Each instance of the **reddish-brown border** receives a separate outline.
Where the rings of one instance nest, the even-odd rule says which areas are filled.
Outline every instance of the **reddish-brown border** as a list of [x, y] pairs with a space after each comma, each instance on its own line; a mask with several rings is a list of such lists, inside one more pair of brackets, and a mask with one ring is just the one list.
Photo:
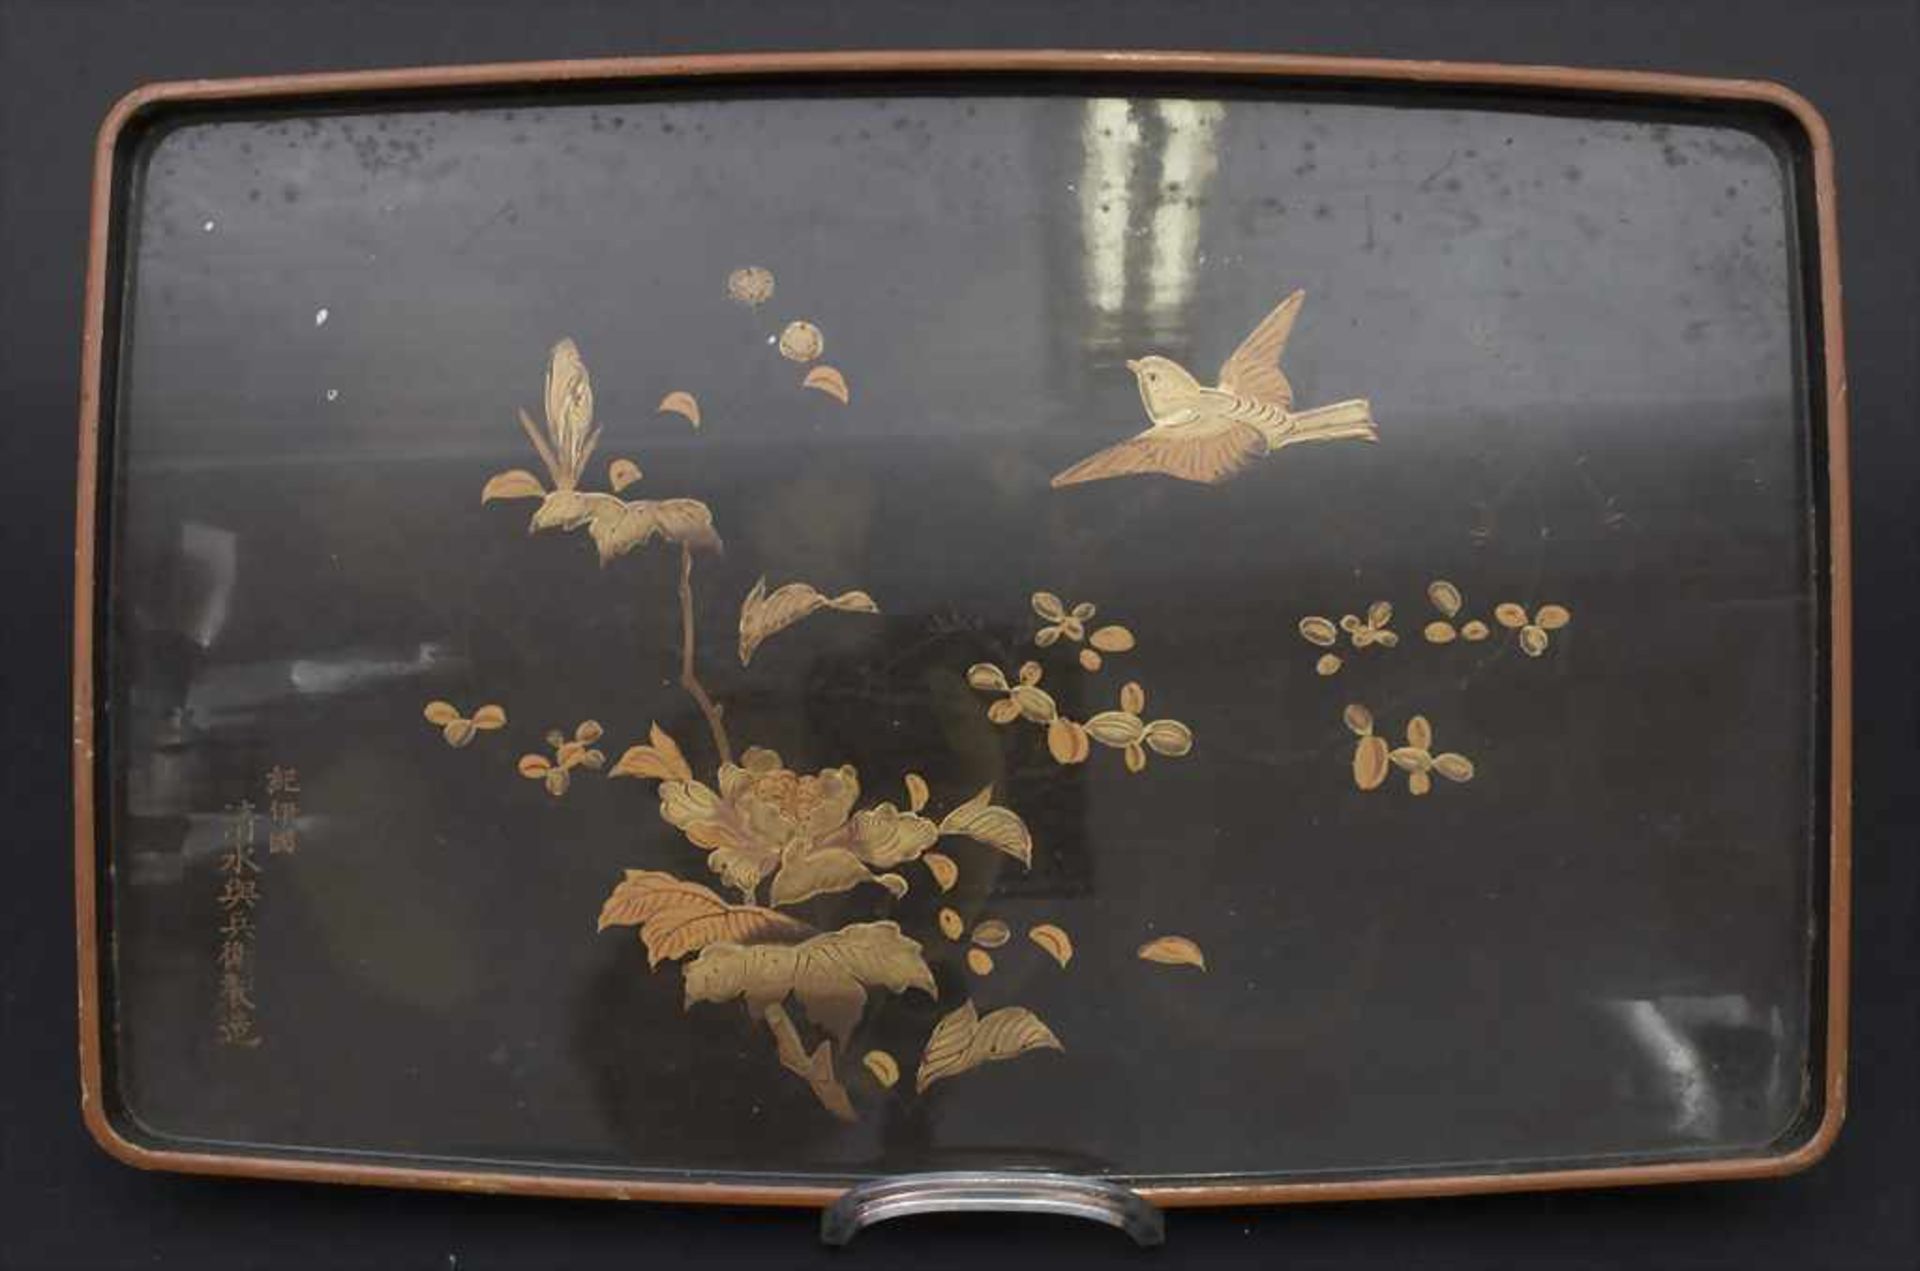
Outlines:
[[1142, 1187], [1143, 1195], [1164, 1206], [1255, 1204], [1611, 1186], [1780, 1176], [1808, 1167], [1829, 1151], [1844, 1118], [1847, 1040], [1851, 779], [1851, 622], [1847, 413], [1832, 145], [1826, 122], [1806, 99], [1779, 84], [1622, 71], [1280, 55], [1171, 52], [951, 51], [725, 55], [509, 64], [165, 83], [141, 87], [117, 102], [100, 129], [95, 152], [80, 405], [74, 653], [73, 745], [81, 1096], [85, 1123], [106, 1152], [133, 1166], [182, 1172], [474, 1191], [640, 1200], [821, 1206], [840, 1193], [837, 1186], [694, 1182], [409, 1167], [151, 1149], [129, 1140], [111, 1123], [103, 1089], [96, 879], [93, 656], [98, 435], [116, 149], [135, 118], [160, 105], [424, 92], [449, 89], [697, 79], [727, 76], [823, 80], [899, 74], [1126, 73], [1262, 80], [1416, 82], [1544, 93], [1758, 104], [1780, 109], [1804, 130], [1812, 155], [1823, 350], [1830, 559], [1830, 826], [1822, 1118], [1809, 1137], [1787, 1152], [1727, 1159], [1524, 1172], [1313, 1182], [1217, 1182]]

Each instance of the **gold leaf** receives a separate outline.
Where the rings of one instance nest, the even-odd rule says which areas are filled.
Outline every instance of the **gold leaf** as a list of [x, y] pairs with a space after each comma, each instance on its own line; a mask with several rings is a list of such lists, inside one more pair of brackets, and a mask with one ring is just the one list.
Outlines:
[[1181, 757], [1191, 752], [1193, 745], [1192, 731], [1182, 722], [1169, 719], [1152, 721], [1146, 727], [1144, 735], [1145, 745], [1156, 753], [1168, 757]]
[[1065, 606], [1058, 596], [1046, 591], [1038, 591], [1032, 594], [1030, 601], [1033, 611], [1044, 620], [1054, 623], [1062, 621], [1066, 616]]
[[465, 747], [475, 736], [475, 724], [470, 720], [457, 718], [447, 722], [443, 729], [444, 740], [454, 748]]
[[1542, 655], [1549, 645], [1549, 638], [1545, 630], [1536, 625], [1530, 624], [1522, 627], [1519, 638], [1519, 646], [1527, 656], [1536, 658]]
[[1111, 747], [1120, 748], [1136, 744], [1145, 736], [1144, 724], [1137, 715], [1124, 711], [1103, 711], [1086, 720], [1085, 729], [1094, 740]]
[[875, 876], [874, 880], [888, 890], [896, 900], [905, 896], [910, 888], [908, 880], [900, 874], [890, 872]]
[[1349, 730], [1362, 737], [1371, 735], [1373, 727], [1373, 718], [1369, 710], [1362, 704], [1349, 704], [1343, 711], [1343, 721]]
[[765, 640], [823, 608], [846, 612], [879, 613], [878, 607], [867, 592], [854, 590], [830, 598], [806, 582], [789, 582], [768, 593], [764, 575], [755, 584], [742, 604], [739, 619], [739, 655], [742, 666], [749, 665], [754, 651]]
[[1072, 958], [1074, 951], [1070, 937], [1063, 929], [1053, 924], [1037, 924], [1028, 931], [1029, 939], [1057, 961], [1062, 968], [1066, 967]]
[[590, 744], [601, 738], [604, 734], [604, 727], [597, 720], [587, 719], [578, 724], [575, 729], [574, 738], [577, 742], [584, 744]]
[[1383, 629], [1372, 633], [1371, 639], [1385, 648], [1391, 648], [1396, 647], [1399, 641], [1399, 637], [1397, 633], [1389, 629]]
[[700, 408], [696, 397], [690, 392], [683, 390], [675, 390], [665, 395], [655, 409], [660, 413], [676, 413], [687, 419], [696, 430], [700, 427], [702, 420]]
[[1447, 618], [1452, 618], [1458, 613], [1463, 603], [1463, 598], [1459, 589], [1447, 580], [1435, 580], [1427, 587], [1427, 594], [1432, 604]]
[[1431, 789], [1431, 778], [1426, 770], [1410, 772], [1408, 780], [1408, 787], [1411, 794], [1415, 796], [1425, 796]]
[[824, 337], [818, 326], [805, 320], [795, 320], [788, 323], [779, 335], [777, 346], [781, 355], [789, 360], [804, 363], [818, 358], [824, 352]]
[[1110, 654], [1131, 651], [1135, 646], [1135, 638], [1129, 629], [1120, 625], [1108, 625], [1094, 630], [1088, 638], [1091, 645], [1102, 652]]
[[774, 293], [775, 283], [774, 275], [766, 268], [759, 266], [737, 268], [729, 273], [726, 284], [729, 297], [734, 301], [756, 308], [770, 299]]
[[1394, 766], [1412, 773], [1423, 773], [1432, 766], [1432, 758], [1425, 749], [1410, 746], [1392, 749], [1389, 757]]
[[950, 940], [959, 940], [965, 931], [964, 921], [959, 913], [950, 907], [942, 907], [937, 913], [937, 923], [942, 934]]
[[1171, 965], [1191, 965], [1204, 971], [1206, 967], [1204, 956], [1199, 946], [1192, 940], [1182, 936], [1172, 935], [1157, 938], [1141, 946], [1137, 957], [1150, 962]]
[[916, 1076], [916, 1092], [924, 1092], [932, 1083], [964, 1073], [984, 1063], [1006, 1060], [1035, 1049], [1065, 1050], [1059, 1040], [1038, 1017], [1025, 1007], [1006, 1006], [981, 1018], [970, 1000], [940, 1020], [930, 1035]]
[[1571, 613], [1566, 607], [1555, 604], [1549, 604], [1541, 607], [1534, 616], [1534, 624], [1546, 631], [1552, 631], [1566, 626], [1571, 620]]
[[1488, 627], [1482, 620], [1469, 620], [1461, 628], [1461, 637], [1470, 642], [1477, 642], [1486, 639], [1490, 632]]
[[1048, 725], [1048, 747], [1053, 758], [1059, 763], [1068, 765], [1081, 763], [1087, 758], [1090, 750], [1089, 740], [1084, 727], [1074, 721], [1058, 716]]
[[1103, 664], [1103, 658], [1101, 654], [1092, 648], [1082, 648], [1077, 655], [1078, 661], [1082, 668], [1090, 673], [1099, 671]]
[[846, 1091], [834, 1074], [831, 1042], [823, 1040], [810, 1055], [805, 1051], [796, 1027], [783, 1007], [777, 1002], [766, 1008], [763, 1017], [775, 1038], [777, 1054], [783, 1067], [804, 1079], [824, 1107], [837, 1118], [851, 1122], [857, 1118]]
[[682, 498], [625, 502], [611, 494], [563, 489], [547, 494], [529, 524], [533, 531], [557, 529], [567, 533], [585, 526], [597, 547], [602, 563], [642, 546], [659, 536], [690, 548], [719, 551], [722, 545], [706, 505], [698, 500]]
[[888, 1052], [877, 1050], [869, 1050], [862, 1059], [862, 1064], [883, 1088], [892, 1088], [898, 1081], [900, 1074], [897, 1062]]
[[1432, 729], [1429, 721], [1422, 715], [1416, 714], [1407, 721], [1406, 732], [1408, 745], [1424, 750], [1429, 749], [1432, 743]]
[[1299, 620], [1298, 629], [1302, 637], [1316, 646], [1329, 647], [1336, 643], [1338, 637], [1333, 622], [1321, 616], [1309, 616]]
[[603, 752], [597, 749], [587, 749], [581, 757], [581, 762], [591, 770], [600, 770], [605, 764], [605, 756]]
[[1435, 644], [1446, 644], [1452, 642], [1456, 637], [1458, 633], [1451, 623], [1437, 620], [1427, 624], [1423, 630], [1423, 635], [1428, 642]]
[[643, 546], [656, 536], [690, 548], [719, 551], [722, 543], [714, 528], [710, 509], [702, 502], [688, 497], [654, 501], [634, 501], [623, 504], [618, 516], [606, 519], [597, 517], [589, 523], [589, 532], [596, 544], [603, 562]]
[[980, 691], [1007, 691], [1009, 686], [1003, 672], [996, 665], [981, 663], [970, 666], [965, 675], [970, 687]]
[[908, 795], [909, 809], [915, 813], [921, 812], [927, 804], [930, 796], [929, 787], [924, 778], [917, 773], [910, 772], [905, 775], [904, 782]]
[[552, 767], [549, 760], [542, 756], [534, 754], [525, 754], [518, 760], [517, 770], [523, 777], [534, 779], [544, 778]]
[[552, 796], [557, 798], [565, 794], [570, 785], [570, 776], [568, 770], [564, 767], [552, 767], [545, 772], [543, 778], [546, 790]]
[[1130, 681], [1122, 687], [1120, 697], [1121, 710], [1137, 715], [1145, 709], [1146, 697], [1144, 689], [1136, 682]]
[[482, 503], [498, 500], [545, 497], [548, 492], [535, 475], [525, 470], [515, 469], [496, 474], [487, 481], [482, 491]]
[[1036, 686], [1043, 677], [1044, 672], [1039, 663], [1030, 660], [1021, 664], [1017, 671], [1018, 685], [1023, 686]]
[[1028, 827], [1018, 814], [1010, 809], [992, 804], [993, 787], [989, 785], [966, 803], [949, 811], [938, 826], [940, 835], [958, 834], [973, 839], [1008, 855], [1030, 869], [1033, 846]]
[[1449, 780], [1456, 782], [1470, 781], [1475, 774], [1474, 764], [1465, 756], [1450, 751], [1433, 757], [1433, 768]]
[[846, 405], [850, 399], [850, 392], [844, 375], [835, 367], [822, 363], [809, 370], [802, 382], [804, 387], [815, 389]]
[[663, 960], [675, 961], [718, 941], [746, 944], [799, 941], [815, 933], [807, 924], [769, 908], [730, 904], [706, 887], [658, 871], [627, 870], [603, 904], [596, 929], [603, 931], [611, 926], [638, 926], [640, 938], [648, 952], [650, 968]]
[[987, 716], [993, 723], [1003, 725], [1010, 723], [1021, 715], [1020, 707], [1008, 697], [991, 704], [987, 710]]
[[1366, 621], [1368, 626], [1377, 628], [1386, 626], [1390, 622], [1394, 608], [1389, 601], [1381, 600], [1371, 604], [1367, 610]]
[[966, 952], [965, 961], [968, 969], [976, 975], [985, 976], [991, 974], [995, 964], [990, 954], [984, 948], [971, 948]]
[[1147, 765], [1147, 753], [1143, 747], [1138, 744], [1129, 744], [1123, 751], [1125, 765], [1129, 772], [1138, 773], [1144, 770]]
[[1512, 629], [1517, 629], [1527, 624], [1528, 620], [1525, 610], [1519, 605], [1511, 602], [1496, 605], [1495, 614], [1496, 619], [1502, 626]]
[[1338, 672], [1342, 665], [1342, 659], [1336, 655], [1330, 653], [1320, 656], [1315, 665], [1316, 672], [1323, 677], [1328, 677]]
[[986, 949], [995, 949], [1004, 946], [1011, 938], [1010, 928], [1004, 921], [994, 918], [989, 918], [976, 925], [971, 934], [970, 938], [974, 944]]
[[615, 777], [635, 777], [659, 780], [686, 781], [692, 774], [686, 770], [683, 758], [677, 764], [654, 745], [634, 745], [623, 752], [608, 775]]
[[803, 842], [787, 848], [769, 889], [769, 901], [776, 906], [794, 905], [817, 896], [846, 891], [864, 883], [887, 884], [870, 872], [865, 863], [850, 850], [840, 847], [823, 847]]
[[450, 703], [440, 700], [435, 700], [426, 704], [423, 713], [427, 722], [442, 727], [460, 718], [459, 710]]
[[1384, 739], [1377, 736], [1368, 735], [1362, 737], [1356, 748], [1353, 761], [1353, 776], [1356, 786], [1363, 791], [1370, 791], [1377, 788], [1384, 782], [1390, 767], [1390, 748]]
[[616, 493], [642, 479], [642, 473], [636, 462], [626, 458], [614, 459], [609, 465], [608, 473], [609, 484]]
[[750, 1011], [761, 1014], [791, 994], [813, 1022], [844, 1044], [865, 1009], [868, 988], [883, 988], [897, 994], [915, 988], [937, 999], [937, 988], [917, 942], [903, 935], [895, 922], [856, 923], [788, 945], [717, 942], [705, 945], [684, 972], [686, 1003], [721, 1002], [743, 997]]
[[922, 854], [920, 859], [932, 875], [941, 892], [949, 891], [958, 883], [958, 866], [950, 857], [937, 851], [929, 851]]
[[1048, 648], [1058, 641], [1062, 634], [1063, 628], [1059, 626], [1048, 626], [1042, 628], [1035, 633], [1034, 642], [1037, 647]]
[[497, 730], [505, 726], [507, 719], [504, 709], [496, 704], [486, 704], [476, 709], [471, 721], [476, 729], [488, 731]]
[[650, 724], [649, 737], [652, 746], [672, 768], [676, 777], [681, 780], [692, 780], [692, 772], [680, 748], [673, 738], [655, 722]]
[[1051, 695], [1030, 683], [1021, 683], [1012, 687], [1009, 699], [1024, 718], [1037, 723], [1049, 723], [1058, 717], [1057, 705]]

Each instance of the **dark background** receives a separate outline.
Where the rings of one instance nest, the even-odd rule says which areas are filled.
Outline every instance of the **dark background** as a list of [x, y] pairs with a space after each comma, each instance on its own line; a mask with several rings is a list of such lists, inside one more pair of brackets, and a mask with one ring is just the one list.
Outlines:
[[[768, 1258], [786, 1266], [809, 1253], [810, 1217], [670, 1210], [372, 1193], [142, 1176], [111, 1163], [86, 1141], [75, 1110], [64, 734], [72, 432], [89, 139], [111, 99], [138, 81], [186, 76], [623, 53], [926, 44], [1032, 46], [1079, 43], [1229, 48], [1570, 63], [1779, 78], [1811, 96], [1832, 122], [1839, 151], [1855, 446], [1858, 732], [1855, 1044], [1852, 1121], [1832, 1159], [1791, 1182], [1601, 1195], [1509, 1198], [1177, 1217], [1167, 1257], [1235, 1253], [1252, 1263], [1374, 1259], [1393, 1264], [1613, 1264], [1911, 1266], [1917, 1254], [1914, 1183], [1905, 1159], [1914, 1128], [1914, 817], [1891, 800], [1914, 746], [1912, 659], [1898, 637], [1917, 544], [1902, 511], [1912, 495], [1913, 254], [1899, 230], [1912, 218], [1915, 12], [1910, 5], [1827, 6], [1806, 13], [1757, 5], [1614, 4], [1591, 14], [1582, 5], [1476, 5], [1196, 6], [1176, 11], [1117, 5], [1030, 15], [983, 6], [806, 6], [756, 12], [649, 13], [608, 5], [170, 6], [18, 5], [0, 11], [4, 107], [5, 377], [6, 556], [16, 583], [0, 612], [8, 647], [6, 803], [19, 870], [0, 903], [8, 951], [0, 1008], [10, 1070], [0, 1100], [7, 1219], [0, 1232], [0, 1265], [583, 1265], [621, 1258]], [[1013, 1242], [1036, 1258], [1110, 1255], [1115, 1238], [1056, 1225], [957, 1220], [869, 1235], [853, 1257], [890, 1259], [937, 1236], [936, 1258], [1003, 1257]]]

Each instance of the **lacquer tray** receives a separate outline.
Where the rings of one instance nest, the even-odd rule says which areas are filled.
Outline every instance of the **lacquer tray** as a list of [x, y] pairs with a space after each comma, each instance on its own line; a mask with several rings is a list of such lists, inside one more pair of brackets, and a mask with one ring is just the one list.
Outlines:
[[818, 1204], [854, 1182], [922, 1171], [1033, 1168], [1118, 1181], [1171, 1205], [1780, 1175], [1822, 1155], [1843, 1113], [1849, 696], [1844, 409], [1829, 144], [1814, 110], [1777, 86], [1624, 73], [1194, 54], [936, 53], [615, 61], [168, 85], [135, 92], [106, 121], [97, 156], [81, 440], [75, 701], [76, 856], [85, 1119], [107, 1150], [136, 1165], [201, 1172], [607, 1197]]

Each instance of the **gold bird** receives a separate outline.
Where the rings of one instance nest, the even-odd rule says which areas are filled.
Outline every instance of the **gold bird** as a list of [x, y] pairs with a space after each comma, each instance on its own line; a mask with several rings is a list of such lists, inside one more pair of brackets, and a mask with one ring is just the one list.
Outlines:
[[1167, 357], [1152, 355], [1125, 363], [1135, 376], [1151, 427], [1079, 462], [1051, 478], [1053, 487], [1124, 476], [1158, 473], [1194, 482], [1218, 483], [1238, 473], [1253, 460], [1294, 443], [1347, 439], [1378, 440], [1368, 401], [1355, 399], [1295, 413], [1292, 388], [1278, 363], [1306, 295], [1296, 289], [1265, 318], [1222, 366], [1217, 386], [1205, 387], [1186, 369]]

